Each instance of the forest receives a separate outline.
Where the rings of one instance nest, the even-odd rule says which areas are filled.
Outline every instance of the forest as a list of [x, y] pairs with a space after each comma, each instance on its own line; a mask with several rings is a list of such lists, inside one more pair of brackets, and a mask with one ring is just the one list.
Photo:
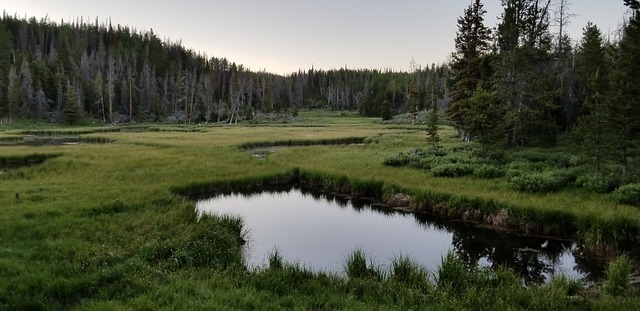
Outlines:
[[311, 69], [281, 76], [262, 71], [254, 72], [225, 58], [210, 57], [183, 47], [180, 42], [161, 41], [152, 31], [142, 33], [128, 27], [99, 22], [89, 23], [82, 20], [56, 23], [48, 20], [24, 19], [8, 16], [5, 11], [0, 24], [0, 118], [6, 123], [15, 118], [36, 118], [52, 122], [74, 124], [86, 117], [106, 123], [145, 122], [195, 123], [250, 120], [258, 113], [291, 113], [300, 108], [322, 108], [357, 111], [366, 116], [384, 116], [389, 119], [394, 114], [409, 109], [407, 103], [409, 82], [421, 78], [425, 84], [434, 83], [440, 98], [445, 98], [448, 67], [444, 65], [416, 69], [411, 74], [386, 70], [347, 69], [325, 70]]
[[502, 0], [504, 11], [497, 26], [485, 25], [483, 3], [475, 0], [458, 20], [458, 31], [450, 63], [420, 67], [412, 62], [410, 72], [397, 72], [392, 70], [362, 69], [302, 70], [283, 76], [261, 71], [255, 72], [225, 58], [210, 57], [182, 46], [180, 41], [161, 40], [152, 30], [145, 32], [107, 22], [78, 20], [55, 23], [47, 19], [25, 19], [3, 13], [0, 29], [0, 118], [4, 123], [16, 118], [33, 118], [51, 122], [74, 124], [87, 117], [106, 123], [146, 122], [193, 123], [250, 121], [259, 113], [293, 113], [302, 107], [357, 111], [362, 115], [388, 119], [397, 114], [418, 112], [434, 107], [445, 110], [463, 138], [473, 138], [489, 149], [494, 147], [554, 145], [559, 135], [572, 133], [577, 142], [584, 142], [599, 157], [607, 157], [605, 150], [615, 153], [621, 162], [635, 149], [639, 123], [633, 116], [639, 113], [637, 77], [639, 28], [636, 1], [624, 0], [632, 14], [615, 36], [605, 36], [595, 24], [587, 24], [577, 44], [565, 31], [572, 18], [569, 1]]

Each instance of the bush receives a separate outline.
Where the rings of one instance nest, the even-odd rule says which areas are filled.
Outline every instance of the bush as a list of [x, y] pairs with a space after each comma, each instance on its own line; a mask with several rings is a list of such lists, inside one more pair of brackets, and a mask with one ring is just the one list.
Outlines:
[[542, 172], [546, 170], [550, 169], [550, 167], [543, 163], [533, 163], [525, 161], [517, 161], [507, 164], [507, 177], [511, 178], [518, 176], [528, 175], [532, 173]]
[[511, 177], [509, 181], [509, 186], [516, 191], [535, 193], [544, 193], [558, 190], [567, 185], [571, 182], [571, 176], [567, 175], [565, 172], [556, 170], [546, 170], [548, 171], [536, 172]]
[[621, 181], [620, 176], [610, 173], [600, 173], [596, 172], [583, 175], [578, 178], [576, 182], [579, 185], [585, 188], [601, 193], [606, 193], [611, 192], [621, 185]]
[[523, 161], [533, 163], [543, 163], [553, 167], [560, 168], [568, 167], [579, 163], [578, 159], [573, 159], [574, 157], [568, 154], [562, 153], [548, 153], [536, 151], [529, 150], [525, 150], [513, 154], [511, 158], [515, 161]]
[[462, 163], [445, 163], [434, 166], [431, 170], [434, 176], [439, 177], [459, 177], [469, 175], [473, 173], [474, 171], [473, 165]]
[[411, 162], [415, 159], [415, 157], [408, 155], [406, 155], [400, 152], [396, 155], [390, 156], [385, 159], [383, 163], [384, 165], [388, 166], [399, 167], [408, 165]]
[[634, 184], [630, 184], [622, 186], [616, 189], [613, 193], [614, 198], [616, 199], [618, 203], [631, 205], [640, 207], [640, 184], [636, 183]]
[[504, 177], [505, 175], [505, 170], [494, 165], [483, 164], [476, 167], [475, 168], [473, 172], [473, 175], [478, 178], [489, 179]]

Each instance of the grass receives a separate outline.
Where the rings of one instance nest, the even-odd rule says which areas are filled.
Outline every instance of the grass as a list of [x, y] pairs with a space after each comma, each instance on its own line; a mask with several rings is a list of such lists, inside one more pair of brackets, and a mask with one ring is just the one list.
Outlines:
[[[1, 136], [23, 135], [23, 130], [104, 140], [105, 144], [26, 146], [0, 146], [0, 158], [19, 163], [36, 155], [44, 158], [41, 164], [12, 169], [0, 178], [0, 309], [60, 310], [189, 309], [314, 309], [318, 310], [473, 309], [480, 304], [490, 309], [521, 308], [556, 309], [629, 309], [640, 301], [633, 295], [616, 297], [579, 292], [577, 302], [567, 294], [546, 286], [526, 290], [513, 282], [508, 273], [468, 272], [459, 276], [467, 286], [460, 292], [441, 289], [407, 258], [397, 258], [389, 271], [383, 271], [364, 258], [366, 270], [375, 277], [342, 278], [284, 262], [275, 255], [272, 268], [250, 272], [244, 267], [239, 239], [242, 235], [242, 220], [231, 217], [196, 217], [194, 203], [186, 195], [229, 187], [258, 187], [300, 180], [312, 185], [359, 195], [379, 197], [392, 191], [413, 194], [417, 202], [447, 202], [452, 206], [483, 207], [489, 211], [507, 207], [511, 214], [531, 220], [552, 221], [562, 217], [578, 220], [577, 226], [597, 228], [622, 227], [632, 236], [640, 218], [638, 208], [618, 204], [609, 196], [575, 188], [547, 194], [519, 193], [496, 181], [472, 177], [438, 178], [423, 170], [386, 167], [381, 163], [389, 156], [425, 143], [425, 133], [406, 127], [391, 128], [368, 119], [331, 112], [303, 112], [300, 127], [293, 124], [254, 126], [154, 126], [159, 130], [113, 130], [109, 127], [55, 127], [41, 124], [3, 125]], [[279, 149], [264, 159], [257, 159], [240, 149], [240, 145], [284, 141], [337, 141], [339, 145], [296, 146]], [[445, 147], [457, 147], [453, 131], [447, 127], [440, 132]], [[366, 137], [366, 144], [346, 145], [341, 139]]]

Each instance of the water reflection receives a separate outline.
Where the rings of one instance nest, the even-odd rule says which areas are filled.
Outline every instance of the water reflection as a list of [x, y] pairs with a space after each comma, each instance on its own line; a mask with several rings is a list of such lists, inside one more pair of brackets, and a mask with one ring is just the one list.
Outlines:
[[446, 252], [453, 251], [466, 263], [489, 267], [506, 266], [521, 276], [525, 283], [538, 284], [548, 281], [553, 275], [561, 273], [573, 278], [595, 279], [601, 276], [602, 268], [583, 258], [574, 258], [575, 244], [570, 241], [552, 240], [536, 237], [524, 237], [473, 226], [459, 222], [443, 221], [427, 215], [395, 211], [367, 199], [346, 197], [333, 194], [288, 187], [257, 192], [241, 192], [218, 194], [212, 198], [198, 201], [197, 208], [199, 213], [230, 213], [242, 216], [249, 231], [247, 257], [248, 264], [256, 266], [262, 265], [274, 247], [290, 261], [294, 261], [318, 269], [341, 272], [345, 257], [353, 250], [359, 247], [366, 251], [378, 264], [387, 265], [390, 259], [401, 254], [408, 255], [434, 272]]

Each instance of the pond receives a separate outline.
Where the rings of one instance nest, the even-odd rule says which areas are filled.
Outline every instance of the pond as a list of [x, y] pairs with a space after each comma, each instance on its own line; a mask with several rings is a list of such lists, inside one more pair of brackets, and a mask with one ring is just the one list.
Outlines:
[[402, 255], [408, 256], [434, 273], [449, 250], [468, 263], [475, 263], [484, 267], [508, 266], [520, 275], [526, 283], [538, 284], [546, 282], [554, 275], [562, 273], [570, 277], [591, 280], [602, 276], [602, 268], [581, 257], [575, 257], [576, 247], [572, 241], [550, 240], [539, 237], [526, 237], [495, 231], [458, 222], [442, 221], [426, 215], [398, 211], [379, 205], [372, 201], [355, 199], [320, 193], [294, 187], [254, 193], [229, 193], [198, 201], [196, 206], [198, 214], [228, 214], [240, 216], [244, 219], [247, 240], [245, 256], [249, 267], [266, 266], [270, 254], [276, 249], [289, 262], [295, 262], [313, 269], [342, 273], [346, 257], [355, 249], [361, 249], [376, 263], [384, 267], [389, 265], [392, 258]]

